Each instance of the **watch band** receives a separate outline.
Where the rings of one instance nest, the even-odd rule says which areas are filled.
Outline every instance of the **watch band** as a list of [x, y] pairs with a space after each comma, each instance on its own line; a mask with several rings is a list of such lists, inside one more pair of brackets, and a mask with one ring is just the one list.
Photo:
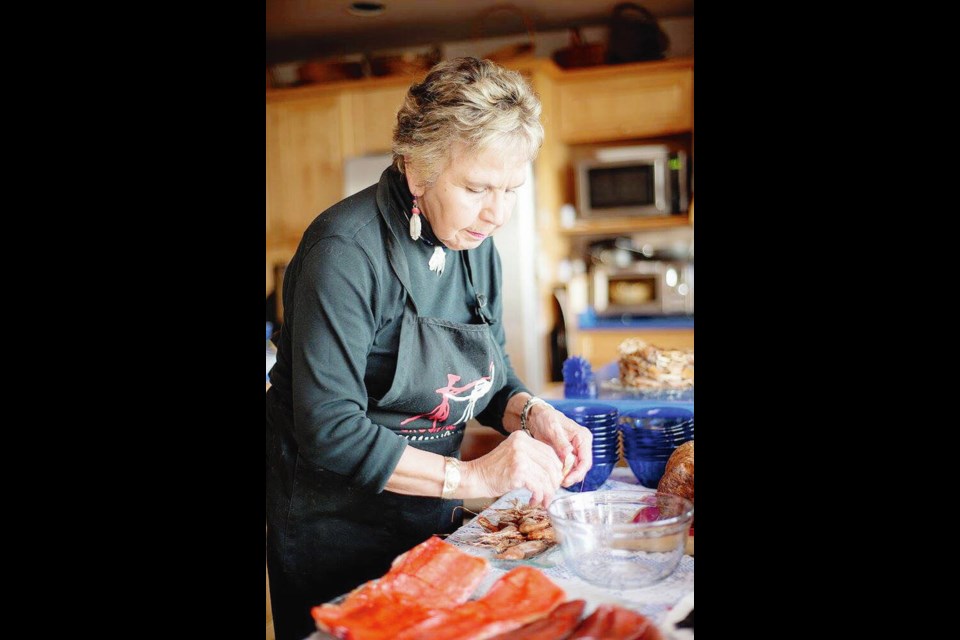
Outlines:
[[534, 436], [527, 426], [529, 413], [533, 406], [540, 404], [547, 406], [549, 406], [547, 402], [542, 399], [532, 395], [526, 402], [521, 411], [520, 416], [520, 421], [521, 429], [527, 433], [530, 437]]
[[444, 467], [444, 482], [441, 497], [444, 499], [451, 499], [454, 493], [458, 488], [461, 481], [460, 460], [452, 457], [444, 457], [445, 464]]

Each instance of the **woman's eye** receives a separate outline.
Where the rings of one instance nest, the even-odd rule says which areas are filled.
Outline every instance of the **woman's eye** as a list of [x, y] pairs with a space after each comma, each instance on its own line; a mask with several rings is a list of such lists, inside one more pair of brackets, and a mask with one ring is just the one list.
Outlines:
[[484, 190], [482, 188], [480, 189], [469, 187], [468, 186], [468, 190], [472, 193], [478, 194], [483, 193]]

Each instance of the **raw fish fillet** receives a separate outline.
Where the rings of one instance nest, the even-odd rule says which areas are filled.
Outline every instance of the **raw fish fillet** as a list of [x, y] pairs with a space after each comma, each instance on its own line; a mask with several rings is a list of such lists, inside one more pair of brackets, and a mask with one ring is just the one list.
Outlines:
[[368, 582], [351, 592], [343, 602], [335, 605], [326, 604], [315, 607], [311, 611], [318, 629], [344, 640], [392, 640], [400, 630], [434, 615], [435, 611], [448, 609], [464, 603], [476, 589], [487, 570], [489, 562], [485, 559], [469, 555], [434, 536], [394, 559], [389, 571], [381, 578]]
[[437, 611], [395, 635], [396, 640], [482, 640], [511, 631], [546, 616], [565, 599], [565, 592], [537, 569], [527, 566], [521, 566], [513, 569], [497, 580], [483, 597], [452, 609]]

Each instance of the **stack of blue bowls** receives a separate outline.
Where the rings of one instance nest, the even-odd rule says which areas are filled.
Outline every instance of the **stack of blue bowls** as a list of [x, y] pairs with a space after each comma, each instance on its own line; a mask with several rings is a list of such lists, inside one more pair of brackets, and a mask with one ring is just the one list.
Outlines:
[[675, 449], [686, 441], [694, 439], [694, 411], [680, 407], [664, 406], [654, 406], [643, 409], [625, 412], [618, 418], [623, 440], [623, 453], [627, 463], [640, 483], [647, 488], [656, 488], [664, 472], [668, 459]]
[[610, 475], [619, 460], [619, 446], [618, 409], [612, 405], [580, 400], [550, 401], [555, 408], [574, 421], [590, 430], [593, 435], [593, 465], [581, 484], [567, 488], [573, 491], [593, 491], [602, 485]]

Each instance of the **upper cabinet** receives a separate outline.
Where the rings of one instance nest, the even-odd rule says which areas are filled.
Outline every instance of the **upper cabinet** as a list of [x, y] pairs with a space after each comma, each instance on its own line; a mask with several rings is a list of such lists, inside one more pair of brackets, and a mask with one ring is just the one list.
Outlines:
[[693, 129], [693, 59], [681, 58], [671, 60], [589, 68], [564, 72], [556, 77], [559, 134], [563, 142], [570, 144], [598, 142], [653, 137], [688, 132]]
[[344, 94], [350, 108], [344, 113], [344, 155], [349, 157], [388, 152], [391, 151], [393, 130], [397, 122], [396, 115], [404, 99], [411, 80], [407, 79], [400, 84], [359, 88]]
[[288, 249], [296, 246], [303, 232], [315, 217], [342, 198], [344, 185], [343, 164], [346, 158], [390, 151], [396, 116], [409, 86], [416, 78], [411, 76], [304, 86], [290, 89], [268, 90], [266, 96], [266, 231], [268, 247]]
[[296, 242], [309, 224], [319, 213], [341, 198], [343, 180], [341, 135], [340, 131], [341, 99], [337, 93], [328, 93], [295, 100], [268, 101], [266, 108], [266, 207], [268, 242], [283, 243]]

